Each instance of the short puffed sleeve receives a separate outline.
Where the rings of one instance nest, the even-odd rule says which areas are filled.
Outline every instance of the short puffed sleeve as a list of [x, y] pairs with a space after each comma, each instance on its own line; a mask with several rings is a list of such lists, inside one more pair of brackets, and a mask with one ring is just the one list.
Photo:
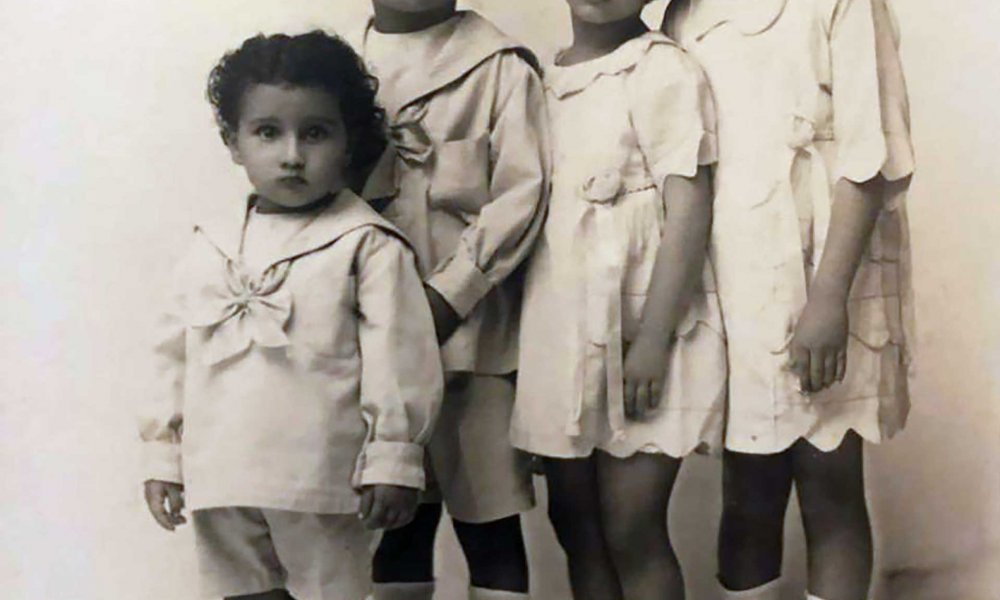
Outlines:
[[837, 144], [836, 176], [857, 182], [865, 182], [881, 172], [889, 179], [904, 177], [912, 171], [913, 160], [909, 137], [908, 103], [898, 52], [896, 30], [884, 0], [837, 0], [831, 15], [829, 37], [834, 133]]
[[716, 126], [715, 105], [707, 80], [701, 68], [694, 59], [676, 45], [665, 38], [662, 42], [652, 43], [646, 53], [626, 78], [626, 90], [631, 120], [641, 152], [657, 185], [662, 185], [668, 175], [691, 177], [695, 175], [699, 166], [714, 164], [717, 160]]

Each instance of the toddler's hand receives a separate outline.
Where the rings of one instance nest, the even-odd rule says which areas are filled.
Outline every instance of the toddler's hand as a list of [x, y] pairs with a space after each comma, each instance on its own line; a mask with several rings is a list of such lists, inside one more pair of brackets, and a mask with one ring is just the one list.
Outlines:
[[169, 531], [173, 531], [175, 527], [186, 522], [186, 518], [181, 514], [184, 507], [183, 485], [171, 482], [156, 480], [147, 480], [144, 484], [144, 495], [150, 512], [160, 526]]
[[846, 371], [848, 328], [848, 316], [846, 302], [818, 296], [808, 301], [796, 325], [790, 345], [790, 359], [789, 368], [799, 378], [801, 391], [806, 392], [817, 392], [843, 380]]
[[640, 335], [627, 351], [624, 364], [625, 410], [626, 417], [638, 421], [659, 405], [666, 375], [671, 343]]
[[432, 315], [439, 344], [445, 343], [451, 336], [462, 320], [459, 316], [448, 302], [435, 289], [430, 286], [425, 286], [425, 291]]
[[395, 529], [406, 525], [414, 518], [417, 508], [418, 490], [406, 487], [380, 484], [364, 488], [362, 492], [360, 516], [366, 528], [371, 529]]

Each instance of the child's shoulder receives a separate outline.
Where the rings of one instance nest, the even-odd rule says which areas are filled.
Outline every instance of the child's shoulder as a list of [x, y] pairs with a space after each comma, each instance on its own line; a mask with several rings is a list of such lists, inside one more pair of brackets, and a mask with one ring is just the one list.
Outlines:
[[344, 190], [336, 201], [341, 204], [339, 217], [342, 221], [344, 227], [349, 229], [345, 235], [355, 239], [359, 244], [375, 241], [377, 246], [390, 245], [397, 245], [403, 248], [410, 249], [411, 245], [404, 233], [380, 214], [367, 202], [350, 190]]
[[673, 79], [677, 73], [699, 69], [698, 64], [678, 43], [659, 31], [649, 31], [627, 41], [607, 55], [568, 67], [558, 66], [559, 53], [551, 60], [549, 75], [553, 72], [571, 72], [586, 74], [593, 78], [604, 76], [619, 76], [628, 79], [643, 79], [652, 78], [662, 82]]
[[635, 40], [639, 48], [635, 62], [635, 70], [643, 70], [662, 69], [661, 76], [667, 75], [673, 70], [687, 70], [698, 66], [697, 61], [677, 42], [660, 31], [649, 31]]
[[489, 56], [511, 56], [521, 60], [537, 72], [541, 71], [540, 63], [533, 51], [527, 46], [507, 34], [487, 18], [474, 11], [466, 10], [459, 13], [459, 22], [455, 33], [457, 40], [456, 47], [477, 48], [480, 53]]
[[678, 43], [660, 31], [652, 31], [645, 34], [635, 41], [638, 47], [632, 66], [627, 71], [627, 80], [630, 87], [640, 91], [652, 92], [673, 85], [700, 87], [706, 86], [706, 79], [699, 62]]

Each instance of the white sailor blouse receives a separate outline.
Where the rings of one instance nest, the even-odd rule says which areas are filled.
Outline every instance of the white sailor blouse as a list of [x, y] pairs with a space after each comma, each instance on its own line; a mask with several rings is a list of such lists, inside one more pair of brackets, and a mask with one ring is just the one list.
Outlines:
[[443, 380], [433, 325], [413, 256], [400, 233], [351, 192], [346, 189], [276, 250], [262, 270], [248, 269], [241, 259], [241, 243], [247, 215], [246, 205], [228, 218], [200, 222], [194, 229], [189, 251], [178, 265], [172, 297], [161, 321], [156, 349], [159, 381], [153, 396], [144, 407], [141, 423], [146, 478], [184, 483], [188, 508], [250, 506], [323, 513], [350, 513], [357, 510], [360, 486], [386, 483], [422, 489], [424, 484], [423, 453], [440, 404]]
[[[445, 298], [464, 321], [441, 351], [445, 370], [495, 375], [509, 373], [517, 369], [517, 337], [520, 294], [518, 279], [510, 277], [530, 251], [544, 219], [550, 171], [544, 91], [530, 52], [473, 11], [461, 11], [453, 18], [425, 33], [438, 50], [429, 62], [414, 61], [410, 56], [393, 55], [384, 59], [404, 62], [406, 69], [391, 69], [368, 52], [369, 38], [374, 35], [370, 21], [358, 41], [359, 51], [375, 75], [380, 77], [379, 99], [388, 113], [393, 144], [365, 188], [365, 199], [389, 199], [383, 215], [407, 235], [414, 245], [425, 281]], [[397, 81], [385, 75], [387, 70], [404, 73]]]

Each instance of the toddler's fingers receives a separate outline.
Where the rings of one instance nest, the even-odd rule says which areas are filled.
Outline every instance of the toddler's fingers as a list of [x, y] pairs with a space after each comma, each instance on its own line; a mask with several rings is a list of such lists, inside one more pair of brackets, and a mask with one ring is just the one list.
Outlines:
[[384, 501], [381, 495], [375, 494], [373, 503], [370, 511], [364, 521], [365, 527], [369, 529], [376, 529], [381, 528], [385, 520], [386, 506]]
[[169, 531], [175, 531], [175, 525], [162, 505], [158, 506], [150, 506], [151, 511], [156, 522], [163, 528]]
[[166, 488], [169, 510], [169, 517], [174, 525], [179, 525], [186, 522], [185, 517], [181, 514], [184, 507], [184, 498], [182, 489], [175, 486], [170, 486]]
[[846, 349], [839, 352], [837, 358], [837, 366], [836, 377], [837, 381], [842, 382], [846, 374], [847, 358], [847, 354]]
[[374, 494], [371, 487], [363, 489], [361, 496], [358, 517], [363, 520], [366, 520], [371, 512]]
[[389, 530], [398, 528], [400, 526], [401, 514], [395, 509], [391, 508], [387, 508], [384, 514], [384, 518], [380, 528]]
[[147, 505], [151, 514], [157, 523], [163, 528], [169, 531], [174, 531], [175, 527], [168, 515], [164, 507], [164, 497], [161, 487], [151, 491], [147, 485], [146, 494], [146, 499]]
[[396, 527], [402, 527], [408, 525], [414, 519], [416, 511], [416, 506], [412, 506], [407, 508], [402, 514], [398, 523]]

